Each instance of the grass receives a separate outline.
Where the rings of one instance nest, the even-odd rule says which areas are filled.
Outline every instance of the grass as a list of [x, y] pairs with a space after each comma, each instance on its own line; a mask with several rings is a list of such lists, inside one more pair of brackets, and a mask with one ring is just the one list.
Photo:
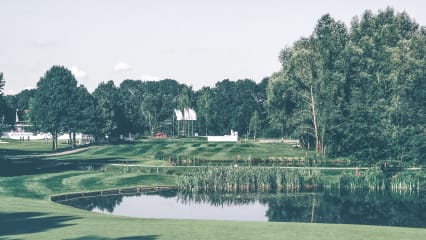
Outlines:
[[[37, 154], [50, 153], [52, 149], [52, 145], [50, 144], [45, 144], [43, 140], [38, 141], [34, 140], [28, 141], [23, 141], [23, 142], [15, 140], [2, 139], [1, 141], [6, 143], [0, 143], [0, 156], [3, 155], [12, 155], [33, 154]], [[65, 144], [67, 143], [59, 140], [58, 149], [60, 152], [69, 148], [69, 145]]]
[[[102, 146], [97, 146], [86, 151], [80, 152], [71, 156], [59, 156], [59, 159], [79, 158], [82, 159], [114, 158], [123, 159], [149, 164], [166, 165], [169, 158], [195, 159], [210, 161], [237, 160], [239, 155], [241, 161], [247, 160], [277, 158], [304, 158], [304, 153], [302, 150], [293, 148], [291, 145], [285, 144], [240, 143], [216, 143], [212, 144], [202, 140], [176, 140], [146, 140], [140, 141], [130, 144], [121, 144]], [[162, 159], [155, 158], [160, 151], [164, 157]]]
[[2, 201], [2, 205], [0, 213], [0, 234], [3, 239], [15, 239], [19, 238], [28, 239], [174, 239], [259, 239], [303, 239], [307, 240], [332, 239], [346, 239], [351, 240], [378, 239], [423, 239], [426, 230], [422, 229], [398, 228], [369, 226], [349, 225], [292, 223], [237, 222], [217, 221], [162, 220], [144, 219], [138, 219], [98, 214], [84, 211], [41, 200], [32, 200], [23, 198], [5, 197]]
[[[30, 142], [26, 144], [14, 142], [0, 145], [0, 166], [1, 170], [0, 185], [0, 240], [13, 239], [123, 239], [174, 239], [285, 239], [317, 240], [326, 239], [391, 239], [422, 239], [426, 233], [426, 229], [351, 225], [288, 223], [210, 221], [139, 219], [99, 214], [81, 210], [51, 202], [49, 198], [53, 195], [64, 193], [100, 190], [134, 186], [176, 185], [176, 177], [170, 174], [145, 172], [123, 171], [119, 168], [104, 168], [117, 157], [125, 161], [135, 161], [147, 164], [157, 164], [157, 161], [150, 156], [158, 150], [173, 151], [172, 142], [159, 141], [151, 143], [144, 141], [137, 144], [105, 146], [97, 146], [76, 154], [53, 157], [36, 157], [36, 155], [50, 152], [50, 146]], [[220, 149], [219, 151], [212, 151], [211, 159], [220, 159], [220, 156], [230, 156], [220, 151], [243, 154], [256, 154], [249, 150], [245, 152], [241, 149], [246, 148], [236, 145], [222, 145], [210, 146], [206, 143], [188, 143], [182, 143], [187, 152], [191, 152], [200, 147]], [[90, 160], [101, 162], [96, 168], [82, 169], [74, 167], [64, 169], [51, 167], [60, 162], [66, 162]], [[259, 150], [259, 146], [252, 147], [260, 151], [257, 156], [265, 156], [274, 152], [268, 147], [269, 154]], [[284, 154], [286, 150], [278, 149], [275, 154]], [[24, 166], [25, 171], [17, 171]]]

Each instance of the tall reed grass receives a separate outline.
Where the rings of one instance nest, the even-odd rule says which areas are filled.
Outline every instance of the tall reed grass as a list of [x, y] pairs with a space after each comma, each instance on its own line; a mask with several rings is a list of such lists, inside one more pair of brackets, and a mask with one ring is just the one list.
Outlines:
[[[298, 192], [304, 190], [325, 190], [362, 191], [382, 191], [389, 187], [385, 174], [378, 168], [372, 168], [361, 172], [359, 175], [354, 172], [342, 172], [341, 176], [335, 176], [331, 177], [326, 174], [319, 171], [314, 171], [302, 169], [294, 169], [274, 167], [205, 167], [197, 169], [191, 169], [184, 172], [178, 177], [178, 188], [183, 191], [200, 192], [238, 193], [247, 192], [282, 192], [287, 191]], [[414, 175], [404, 174], [393, 178], [390, 185], [392, 190], [397, 189], [419, 190], [420, 182], [419, 178]]]

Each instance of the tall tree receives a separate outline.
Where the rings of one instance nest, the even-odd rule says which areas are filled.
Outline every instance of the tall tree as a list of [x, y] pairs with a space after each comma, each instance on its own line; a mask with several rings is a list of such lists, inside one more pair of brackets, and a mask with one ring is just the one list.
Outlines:
[[414, 44], [415, 37], [419, 36], [418, 25], [411, 20], [405, 13], [395, 14], [393, 10], [389, 8], [375, 15], [366, 11], [360, 20], [353, 20], [350, 38], [350, 43], [347, 49], [348, 62], [347, 66], [347, 88], [348, 95], [346, 131], [346, 138], [343, 142], [347, 152], [351, 152], [355, 157], [372, 161], [376, 159], [407, 159], [411, 147], [407, 145], [413, 133], [408, 130], [412, 128], [412, 123], [418, 121], [417, 117], [412, 118], [408, 115], [412, 106], [410, 99], [414, 90], [419, 87], [413, 84], [419, 69], [425, 68], [422, 64], [424, 57], [418, 54], [423, 49], [422, 45]]
[[[1, 127], [3, 127], [3, 126], [5, 123], [5, 111], [7, 107], [5, 102], [3, 98], [3, 93], [5, 82], [5, 80], [3, 78], [3, 74], [4, 73], [0, 72], [0, 119]], [[0, 129], [0, 136], [1, 134], [2, 128], [1, 128]]]
[[173, 126], [173, 120], [174, 113], [173, 109], [176, 108], [176, 104], [179, 93], [183, 87], [177, 81], [169, 79], [165, 79], [157, 82], [151, 81], [144, 82], [144, 93], [143, 100], [141, 106], [141, 110], [145, 118], [148, 127], [151, 135], [157, 130], [168, 132], [171, 134]]
[[71, 71], [62, 66], [54, 66], [47, 71], [37, 84], [37, 89], [34, 98], [34, 100], [31, 111], [33, 120], [41, 131], [48, 132], [53, 136], [52, 146], [53, 150], [56, 150], [58, 146], [58, 135], [62, 133], [71, 127], [70, 123], [70, 119], [72, 119], [76, 113], [73, 107], [75, 103], [77, 88], [77, 82], [71, 72]]
[[246, 133], [249, 127], [249, 122], [251, 116], [258, 106], [262, 105], [261, 101], [257, 101], [259, 97], [257, 93], [257, 86], [255, 82], [249, 79], [239, 80], [235, 82], [227, 79], [217, 83], [213, 89], [214, 93], [213, 98], [211, 121], [213, 125], [211, 131], [220, 135], [228, 133], [231, 130], [235, 130], [240, 133]]
[[96, 109], [96, 102], [94, 98], [82, 84], [77, 89], [75, 102], [76, 112], [72, 120], [72, 128], [70, 128], [72, 136], [72, 144], [74, 148], [76, 144], [76, 132], [87, 134], [94, 136], [97, 132], [97, 124], [99, 120]]
[[343, 23], [335, 20], [328, 14], [320, 18], [313, 33], [314, 51], [318, 52], [319, 67], [318, 84], [317, 88], [319, 101], [317, 101], [320, 142], [321, 143], [320, 150], [324, 156], [329, 149], [332, 152], [338, 151], [338, 146], [341, 141], [343, 129], [340, 127], [343, 120], [343, 113], [345, 94], [344, 90], [345, 80], [345, 66], [344, 51], [349, 40], [348, 31]]
[[[184, 115], [189, 113], [190, 112], [185, 112], [185, 109], [190, 108], [192, 108], [192, 92], [193, 92], [191, 88], [187, 86], [183, 86], [179, 93], [177, 97], [177, 108], [182, 111]], [[193, 122], [188, 120], [185, 120], [181, 121], [181, 126], [180, 128], [178, 127], [182, 133], [185, 133], [183, 135], [187, 136], [191, 136], [191, 123], [192, 125], [192, 130], [193, 128]]]
[[197, 91], [196, 95], [197, 101], [196, 103], [198, 112], [200, 117], [198, 120], [199, 126], [199, 130], [204, 129], [205, 133], [205, 136], [208, 136], [209, 132], [209, 128], [211, 128], [211, 122], [210, 117], [212, 114], [213, 94], [213, 90], [209, 87], [203, 87], [203, 88], [198, 91]]
[[404, 161], [412, 159], [418, 161], [425, 155], [418, 149], [426, 149], [422, 141], [425, 137], [425, 96], [424, 86], [425, 72], [425, 29], [421, 28], [404, 13], [396, 13], [390, 7], [375, 15], [367, 10], [360, 19], [355, 18], [352, 22], [349, 32], [342, 23], [334, 20], [328, 15], [324, 15], [319, 21], [312, 35], [308, 38], [299, 40], [282, 51], [280, 58], [282, 69], [271, 77], [267, 91], [268, 95], [267, 107], [271, 123], [281, 123], [281, 128], [299, 135], [306, 145], [313, 144], [317, 153], [339, 156], [349, 156], [359, 160], [374, 161], [381, 159]]
[[120, 84], [119, 91], [120, 108], [122, 109], [123, 115], [123, 133], [138, 133], [143, 134], [145, 126], [144, 116], [141, 110], [141, 105], [143, 101], [144, 89], [144, 83], [139, 80], [125, 80]]
[[282, 139], [286, 136], [291, 136], [291, 134], [295, 134], [295, 130], [297, 126], [294, 121], [293, 114], [295, 113], [297, 105], [296, 90], [294, 84], [286, 79], [287, 75], [283, 74], [283, 72], [277, 72], [272, 75], [268, 84], [267, 92], [267, 96], [266, 107], [268, 115], [268, 119], [270, 126], [273, 131], [278, 131], [279, 135], [273, 134], [273, 136], [280, 136]]
[[102, 82], [98, 86], [93, 93], [93, 97], [95, 98], [96, 102], [96, 111], [98, 115], [97, 137], [101, 139], [106, 139], [109, 141], [113, 141], [119, 138], [120, 132], [121, 121], [123, 118], [119, 104], [119, 99], [118, 90], [113, 81], [111, 80], [106, 83]]
[[251, 131], [253, 131], [253, 140], [256, 141], [256, 139], [257, 133], [260, 127], [260, 118], [258, 113], [257, 110], [253, 113], [253, 114], [250, 119], [249, 126], [248, 134], [247, 135], [249, 136]]
[[3, 72], [0, 72], [0, 96], [3, 96], [4, 86], [5, 86], [5, 82], [3, 74]]

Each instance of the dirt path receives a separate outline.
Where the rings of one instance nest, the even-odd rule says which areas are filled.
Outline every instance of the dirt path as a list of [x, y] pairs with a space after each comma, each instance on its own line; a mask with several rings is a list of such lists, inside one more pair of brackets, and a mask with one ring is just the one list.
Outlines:
[[47, 157], [54, 156], [59, 156], [71, 154], [87, 150], [93, 148], [93, 146], [89, 146], [89, 147], [78, 148], [76, 149], [60, 152], [55, 153], [41, 154], [37, 156]]

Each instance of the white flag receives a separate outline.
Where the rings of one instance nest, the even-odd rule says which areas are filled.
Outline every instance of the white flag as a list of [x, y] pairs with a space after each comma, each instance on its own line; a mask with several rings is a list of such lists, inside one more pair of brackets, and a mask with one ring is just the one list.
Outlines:
[[195, 121], [197, 120], [197, 116], [195, 111], [191, 108], [189, 110], [190, 120]]
[[189, 109], [188, 108], [184, 108], [184, 120], [190, 120], [190, 116]]
[[18, 108], [16, 111], [16, 123], [20, 122], [19, 121], [18, 112]]
[[179, 110], [175, 109], [174, 112], [175, 110], [176, 120], [178, 121], [183, 120], [183, 113]]

